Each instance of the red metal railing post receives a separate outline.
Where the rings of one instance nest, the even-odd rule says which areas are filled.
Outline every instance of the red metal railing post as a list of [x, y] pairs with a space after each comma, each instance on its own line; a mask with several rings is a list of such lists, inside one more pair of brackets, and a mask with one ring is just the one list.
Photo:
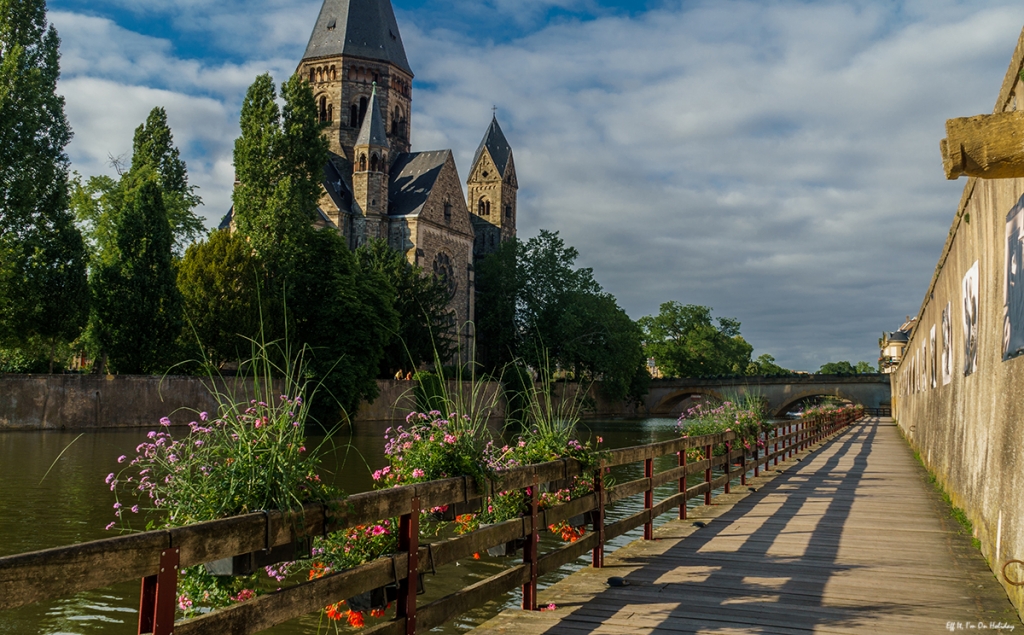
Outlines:
[[416, 635], [416, 602], [418, 587], [419, 565], [418, 560], [419, 540], [418, 542], [420, 505], [418, 496], [412, 499], [410, 513], [401, 516], [399, 532], [399, 550], [408, 553], [407, 577], [400, 582], [398, 594], [398, 617], [405, 618], [406, 630], [406, 635]]
[[684, 474], [679, 479], [679, 492], [684, 494], [684, 498], [679, 508], [679, 518], [683, 520], [687, 519], [687, 501], [685, 494], [687, 487], [687, 481], [685, 471], [687, 464], [686, 450], [683, 450], [678, 453], [678, 465], [683, 468]]
[[707, 464], [705, 472], [705, 481], [708, 486], [705, 496], [704, 505], [710, 505], [712, 496], [711, 492], [712, 474], [712, 453], [713, 445], [705, 445], [705, 455], [707, 460]]
[[174, 622], [177, 599], [177, 579], [180, 560], [180, 549], [171, 548], [161, 551], [158, 575], [146, 577], [142, 580], [138, 631], [139, 635], [150, 633], [154, 635], [172, 635], [174, 630]]
[[605, 513], [603, 475], [603, 468], [598, 468], [595, 472], [594, 491], [597, 496], [598, 506], [596, 512], [596, 517], [593, 524], [593, 530], [598, 536], [598, 544], [594, 549], [592, 553], [592, 566], [595, 568], [603, 568], [603, 550], [605, 539]]
[[530, 491], [530, 503], [531, 531], [527, 539], [528, 543], [524, 549], [524, 564], [530, 564], [530, 579], [522, 588], [523, 599], [522, 604], [523, 610], [537, 611], [537, 582], [539, 575], [538, 548], [539, 537], [538, 524], [538, 478], [535, 472], [533, 480], [533, 485]]
[[[650, 480], [654, 476], [653, 458], [649, 458], [645, 460], [645, 477], [648, 481], [647, 489], [644, 493], [644, 506], [645, 510], [651, 510], [653, 507], [653, 484]], [[651, 540], [653, 537], [653, 517], [648, 516], [648, 520], [644, 525], [644, 540]]]

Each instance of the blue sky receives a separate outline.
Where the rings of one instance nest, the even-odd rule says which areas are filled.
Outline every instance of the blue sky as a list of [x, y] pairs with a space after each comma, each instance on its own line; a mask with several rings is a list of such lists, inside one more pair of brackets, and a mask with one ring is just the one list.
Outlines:
[[[768, 351], [787, 367], [808, 370], [838, 359], [874, 361], [878, 336], [918, 310], [964, 185], [944, 181], [938, 147], [947, 118], [990, 112], [1024, 21], [1020, 0], [686, 0], [619, 1], [571, 0], [394, 0], [399, 23], [414, 72], [413, 145], [418, 150], [453, 148], [463, 178], [494, 106], [514, 150], [520, 179], [520, 236], [530, 237], [540, 228], [559, 230], [633, 318], [653, 313], [667, 300], [713, 306], [716, 314], [738, 318], [757, 355]], [[111, 173], [110, 158], [128, 153], [133, 129], [153, 106], [163, 105], [206, 205], [201, 211], [212, 225], [230, 206], [231, 154], [242, 96], [256, 75], [269, 70], [280, 83], [296, 68], [320, 6], [320, 0], [51, 0], [49, 12], [63, 39], [63, 91], [76, 137], [69, 149], [74, 169], [85, 175]]]

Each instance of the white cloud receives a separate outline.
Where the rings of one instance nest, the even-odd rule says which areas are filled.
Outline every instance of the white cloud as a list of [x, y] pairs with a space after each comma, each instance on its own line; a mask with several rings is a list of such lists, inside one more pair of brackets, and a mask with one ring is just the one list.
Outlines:
[[[822, 2], [734, 0], [671, 2], [633, 17], [609, 13], [588, 0], [492, 0], [474, 4], [458, 0], [444, 11], [431, 3], [399, 17], [416, 81], [413, 139], [417, 150], [454, 147], [463, 179], [495, 103], [520, 169], [520, 234], [530, 236], [540, 227], [558, 229], [634, 318], [654, 311], [665, 300], [712, 305], [717, 314], [741, 318], [748, 341], [790, 367], [812, 370], [827, 360], [874, 360], [877, 334], [917, 310], [963, 186], [943, 180], [938, 149], [946, 118], [990, 111], [1024, 19], [1024, 7], [1007, 0], [931, 0]], [[53, 12], [64, 39], [64, 90], [77, 136], [70, 150], [79, 171], [104, 171], [105, 157], [129, 150], [132, 131], [153, 105], [164, 105], [213, 221], [226, 210], [231, 190], [231, 148], [243, 92], [257, 73], [270, 69], [280, 80], [295, 68], [320, 4], [317, 0], [107, 2], [103, 4], [166, 17], [176, 31], [160, 39], [132, 33], [104, 18]], [[590, 12], [597, 18], [559, 21], [512, 40], [470, 26], [502, 19], [528, 25], [554, 9]], [[239, 59], [185, 58], [178, 49], [181, 39], [201, 37]]]

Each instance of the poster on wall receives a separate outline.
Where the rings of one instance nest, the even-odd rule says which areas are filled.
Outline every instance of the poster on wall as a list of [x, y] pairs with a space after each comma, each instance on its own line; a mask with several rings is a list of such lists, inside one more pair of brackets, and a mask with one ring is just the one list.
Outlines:
[[1004, 313], [1003, 336], [1003, 361], [1009, 360], [1024, 354], [1024, 195], [1011, 210], [1006, 217], [1006, 245], [1004, 275]]
[[963, 317], [964, 357], [964, 375], [969, 376], [977, 369], [978, 343], [979, 278], [979, 266], [977, 260], [964, 276], [962, 286]]
[[947, 385], [951, 383], [953, 372], [952, 335], [952, 319], [951, 321], [952, 307], [951, 302], [948, 302], [942, 313], [942, 323], [941, 325], [942, 337], [941, 370], [942, 378], [942, 385]]
[[937, 387], [937, 359], [938, 358], [936, 325], [932, 325], [930, 330], [929, 347], [929, 354], [927, 361], [929, 367], [930, 381], [930, 387], [933, 389]]

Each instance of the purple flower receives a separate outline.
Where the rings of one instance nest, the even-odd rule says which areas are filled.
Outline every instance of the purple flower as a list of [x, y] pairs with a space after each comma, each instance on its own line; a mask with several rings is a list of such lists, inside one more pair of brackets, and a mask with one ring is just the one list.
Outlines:
[[123, 463], [128, 458], [124, 455], [121, 455], [117, 460], [118, 463]]
[[106, 484], [110, 484], [114, 479], [115, 477], [115, 473], [111, 473], [106, 477], [105, 482]]
[[207, 412], [201, 412], [200, 415], [200, 420], [204, 422], [208, 420], [209, 416]]
[[171, 421], [168, 417], [164, 417], [160, 419], [160, 424], [165, 427], [169, 427], [171, 425]]
[[106, 526], [105, 529], [107, 531], [111, 530], [116, 524], [116, 521], [113, 521]]
[[131, 509], [130, 511], [133, 513], [138, 514], [139, 512], [139, 507], [138, 505], [134, 505]]

